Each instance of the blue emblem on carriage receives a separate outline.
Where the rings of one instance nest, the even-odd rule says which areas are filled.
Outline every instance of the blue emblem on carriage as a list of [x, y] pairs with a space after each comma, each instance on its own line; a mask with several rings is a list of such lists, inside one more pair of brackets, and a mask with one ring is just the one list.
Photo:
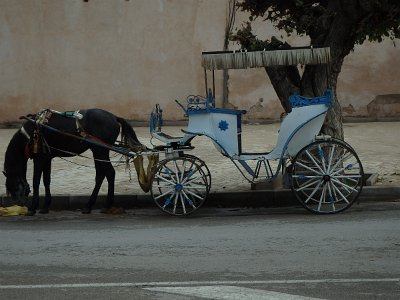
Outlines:
[[226, 131], [229, 127], [229, 123], [228, 125], [227, 121], [223, 120], [221, 120], [218, 125], [218, 128], [222, 131]]

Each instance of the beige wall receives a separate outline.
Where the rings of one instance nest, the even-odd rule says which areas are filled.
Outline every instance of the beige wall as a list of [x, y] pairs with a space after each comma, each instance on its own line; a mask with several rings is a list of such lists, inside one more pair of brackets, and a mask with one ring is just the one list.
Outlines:
[[366, 116], [368, 114], [367, 109], [367, 105], [379, 95], [397, 94], [400, 101], [400, 40], [391, 41], [389, 38], [380, 43], [374, 43], [366, 42], [362, 45], [356, 46], [354, 51], [346, 58], [340, 76], [337, 88], [342, 107], [346, 107], [351, 104], [355, 110], [354, 115]]
[[[188, 94], [204, 94], [203, 71], [200, 64], [201, 51], [222, 49], [227, 1], [217, 0], [113, 0], [90, 0], [87, 4], [80, 0], [0, 0], [0, 122], [14, 121], [21, 115], [49, 107], [58, 110], [72, 110], [91, 107], [102, 107], [128, 119], [147, 120], [154, 103], [161, 103], [167, 119], [182, 119], [182, 113], [172, 100], [177, 99], [184, 101]], [[344, 106], [352, 104], [357, 111], [365, 112], [367, 104], [379, 94], [400, 93], [399, 79], [399, 47], [394, 48], [390, 40], [381, 44], [360, 46], [346, 60], [339, 86], [339, 96]], [[278, 100], [263, 70], [230, 71], [230, 101], [233, 105], [250, 110], [250, 117], [258, 118], [262, 117], [275, 118], [280, 114], [281, 110]], [[263, 25], [258, 31], [269, 34]]]

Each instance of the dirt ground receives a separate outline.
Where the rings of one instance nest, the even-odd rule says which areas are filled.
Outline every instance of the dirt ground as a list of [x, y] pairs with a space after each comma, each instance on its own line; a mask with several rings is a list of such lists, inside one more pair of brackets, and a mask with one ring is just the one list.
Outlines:
[[[398, 144], [400, 140], [400, 122], [370, 122], [368, 123], [349, 123], [344, 125], [345, 139], [356, 151], [362, 161], [365, 173], [370, 174], [375, 173], [379, 174], [377, 185], [394, 186], [400, 186], [400, 148]], [[53, 159], [52, 176], [52, 195], [89, 195], [94, 185], [95, 171], [90, 151], [83, 153], [88, 158], [78, 157], [70, 158], [66, 160], [59, 158]], [[219, 153], [214, 147], [211, 141], [204, 137], [198, 137], [193, 140], [194, 150], [189, 152], [205, 161], [211, 172], [212, 178], [211, 192], [226, 191], [242, 191], [250, 189], [250, 184], [241, 175], [230, 160]], [[263, 152], [272, 150], [275, 145], [278, 133], [279, 124], [270, 124], [266, 125], [244, 125], [242, 135], [242, 147], [244, 152]], [[136, 174], [132, 163], [131, 170], [126, 170], [125, 165], [121, 163], [116, 169], [116, 183], [115, 188], [116, 194], [144, 194], [137, 183]], [[18, 129], [0, 129], [0, 160], [3, 165], [5, 151], [12, 136]], [[161, 144], [157, 141], [151, 141], [151, 137], [147, 127], [137, 127], [136, 131], [140, 141], [151, 148], [153, 143]], [[173, 136], [180, 136], [182, 127], [164, 127], [163, 131]], [[5, 177], [0, 175], [0, 196], [5, 196]], [[28, 161], [28, 177], [30, 185], [32, 181], [32, 161]], [[105, 194], [108, 188], [104, 183], [100, 192]], [[114, 155], [111, 160], [117, 161], [120, 159], [120, 155]], [[45, 191], [41, 186], [41, 194]]]

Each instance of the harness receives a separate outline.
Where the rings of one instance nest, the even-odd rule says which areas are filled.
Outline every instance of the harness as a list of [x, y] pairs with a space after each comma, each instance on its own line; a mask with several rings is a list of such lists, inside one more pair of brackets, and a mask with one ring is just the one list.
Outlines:
[[47, 143], [43, 136], [42, 131], [42, 125], [48, 125], [49, 121], [53, 114], [61, 115], [67, 118], [71, 118], [76, 120], [76, 132], [80, 135], [84, 137], [87, 135], [80, 124], [79, 125], [79, 120], [83, 118], [83, 115], [78, 112], [80, 111], [72, 111], [60, 112], [55, 110], [49, 109], [43, 109], [34, 116], [34, 120], [30, 120], [34, 122], [34, 127], [33, 134], [31, 137], [24, 127], [24, 124], [20, 129], [20, 131], [28, 140], [24, 150], [26, 158], [32, 159], [41, 153], [50, 153], [51, 151], [50, 147]]

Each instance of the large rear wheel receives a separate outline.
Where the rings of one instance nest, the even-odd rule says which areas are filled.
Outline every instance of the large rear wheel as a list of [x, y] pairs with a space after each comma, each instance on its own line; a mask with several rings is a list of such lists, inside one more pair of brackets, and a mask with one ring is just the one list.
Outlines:
[[358, 197], [363, 187], [363, 180], [364, 174], [362, 165], [358, 157], [353, 148], [343, 141], [331, 139], [333, 140], [316, 141], [300, 150], [292, 162], [292, 167], [290, 175], [291, 181], [291, 188], [299, 201], [305, 208], [315, 213], [328, 214], [337, 213], [345, 210], [350, 207]]

